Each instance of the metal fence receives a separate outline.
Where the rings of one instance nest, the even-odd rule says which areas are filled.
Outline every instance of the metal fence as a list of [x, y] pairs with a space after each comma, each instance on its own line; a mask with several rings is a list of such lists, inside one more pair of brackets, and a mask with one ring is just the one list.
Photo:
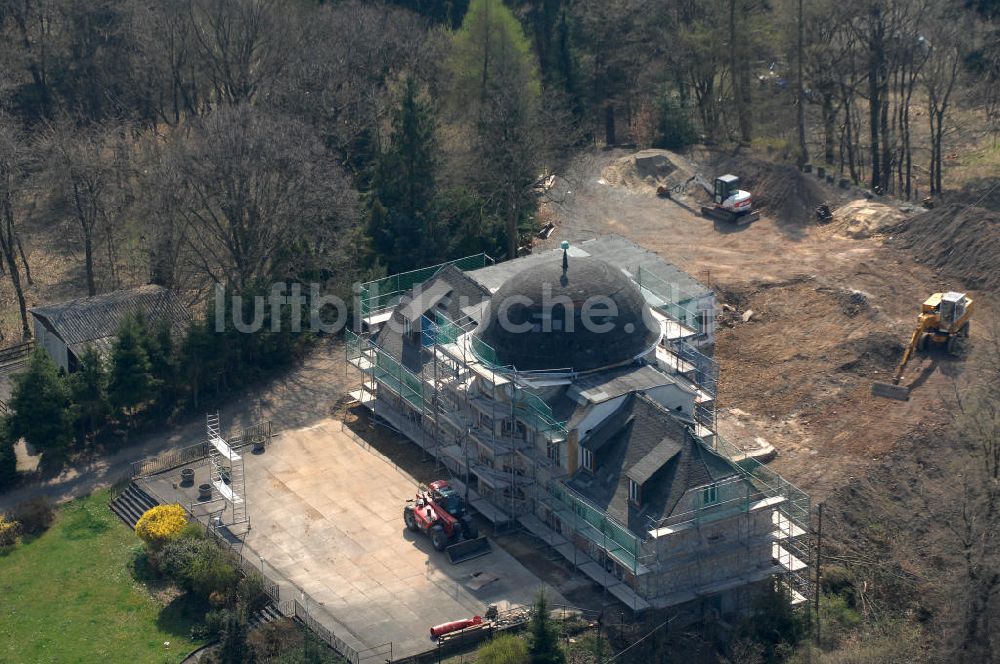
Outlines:
[[169, 450], [158, 455], [131, 463], [131, 474], [132, 478], [144, 477], [176, 468], [207, 457], [209, 453], [209, 448], [207, 440], [181, 449]]
[[[131, 464], [131, 478], [145, 477], [151, 475], [174, 469], [208, 457], [210, 452], [210, 446], [206, 440], [186, 447], [167, 451], [155, 456], [136, 461]], [[237, 435], [229, 437], [228, 441], [231, 448], [236, 449], [249, 445], [261, 444], [266, 446], [273, 435], [271, 421], [265, 421], [246, 428]]]

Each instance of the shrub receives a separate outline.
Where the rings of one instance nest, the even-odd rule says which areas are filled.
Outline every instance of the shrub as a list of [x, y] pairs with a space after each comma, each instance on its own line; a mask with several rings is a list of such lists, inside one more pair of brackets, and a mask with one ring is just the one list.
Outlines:
[[189, 521], [188, 523], [178, 536], [178, 539], [205, 539], [205, 532], [203, 526], [196, 521]]
[[250, 632], [247, 640], [255, 661], [269, 661], [285, 654], [301, 650], [303, 643], [303, 636], [292, 620], [288, 619], [282, 619], [262, 625]]
[[16, 543], [20, 530], [19, 524], [13, 520], [0, 515], [0, 548], [12, 546]]
[[239, 602], [243, 604], [251, 614], [265, 607], [270, 601], [270, 597], [266, 592], [264, 586], [263, 577], [257, 573], [250, 573], [238, 582], [236, 590], [236, 594]]
[[184, 508], [177, 504], [156, 506], [146, 511], [136, 524], [135, 531], [138, 537], [144, 541], [147, 545], [155, 549], [161, 547], [167, 542], [180, 536], [188, 524], [187, 517]]
[[186, 577], [186, 572], [194, 558], [198, 555], [198, 550], [201, 546], [203, 541], [190, 538], [179, 538], [168, 542], [160, 549], [154, 553], [154, 564], [164, 576], [172, 579], [183, 585]]
[[16, 505], [9, 516], [19, 523], [22, 534], [37, 536], [45, 532], [52, 524], [55, 518], [55, 510], [51, 500], [43, 496], [38, 496]]
[[14, 442], [9, 435], [7, 421], [7, 417], [0, 417], [0, 493], [14, 486], [17, 482], [18, 478], [18, 474], [16, 466], [16, 457], [13, 446]]
[[248, 660], [249, 650], [247, 643], [248, 627], [248, 619], [245, 611], [241, 606], [233, 610], [227, 611], [221, 634], [221, 641], [217, 653], [218, 659], [221, 664], [243, 664]]
[[215, 592], [225, 597], [236, 581], [236, 571], [220, 548], [212, 541], [205, 539], [179, 538], [167, 542], [157, 554], [159, 568], [164, 575], [174, 580], [179, 584], [207, 599]]
[[220, 548], [209, 540], [198, 541], [197, 554], [190, 563], [185, 572], [185, 579], [188, 588], [200, 595], [208, 597], [214, 592], [225, 593], [235, 584], [237, 572]]
[[205, 630], [208, 636], [215, 637], [222, 633], [228, 620], [230, 611], [231, 610], [224, 608], [208, 611], [205, 616]]
[[529, 663], [528, 645], [524, 640], [512, 635], [501, 635], [479, 648], [476, 661], [480, 664], [525, 664]]

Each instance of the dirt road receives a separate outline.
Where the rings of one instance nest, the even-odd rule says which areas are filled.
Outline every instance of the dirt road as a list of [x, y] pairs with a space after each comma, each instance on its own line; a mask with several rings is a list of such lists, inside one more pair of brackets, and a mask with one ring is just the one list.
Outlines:
[[[965, 367], [963, 361], [944, 356], [918, 357], [909, 367], [903, 383], [916, 385], [909, 403], [873, 398], [869, 392], [872, 380], [884, 380], [895, 366], [923, 299], [934, 290], [962, 290], [876, 238], [852, 239], [805, 219], [789, 220], [765, 215], [750, 226], [734, 227], [702, 218], [695, 213], [700, 204], [685, 195], [675, 202], [658, 198], [647, 188], [609, 185], [602, 172], [625, 152], [601, 152], [580, 159], [553, 188], [544, 213], [558, 226], [546, 246], [615, 232], [653, 250], [716, 290], [720, 302], [733, 307], [723, 315], [715, 349], [721, 368], [719, 395], [721, 432], [736, 443], [763, 437], [779, 451], [773, 467], [820, 499], [882, 457], [907, 435], [947, 425], [948, 415], [943, 399]], [[988, 305], [980, 297], [978, 317], [988, 316]], [[750, 309], [756, 312], [747, 324], [738, 314]], [[830, 187], [830, 199], [843, 194]]]

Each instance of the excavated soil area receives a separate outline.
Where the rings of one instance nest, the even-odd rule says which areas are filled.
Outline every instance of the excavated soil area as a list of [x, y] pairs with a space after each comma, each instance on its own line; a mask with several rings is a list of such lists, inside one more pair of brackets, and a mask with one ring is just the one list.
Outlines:
[[646, 195], [655, 195], [658, 186], [672, 186], [685, 183], [694, 173], [691, 166], [682, 156], [665, 150], [649, 149], [617, 158], [602, 169], [601, 178], [604, 184], [627, 189], [634, 193]]
[[896, 207], [873, 201], [863, 200], [854, 200], [833, 210], [833, 220], [825, 227], [831, 232], [855, 239], [865, 239], [883, 234], [906, 219], [906, 214]]
[[731, 173], [740, 177], [740, 188], [752, 192], [755, 207], [763, 214], [780, 220], [785, 223], [807, 224], [815, 221], [815, 208], [831, 196], [813, 175], [803, 173], [791, 164], [779, 164], [750, 157], [737, 156], [721, 160], [715, 166], [715, 174]]
[[931, 210], [908, 219], [890, 229], [891, 237], [890, 244], [908, 251], [915, 260], [939, 270], [945, 275], [961, 280], [966, 288], [996, 291], [1000, 286], [1000, 213], [984, 208], [952, 204]]
[[[889, 380], [915, 324], [920, 304], [927, 295], [943, 288], [961, 288], [960, 271], [980, 289], [993, 282], [1000, 255], [989, 248], [991, 225], [981, 222], [975, 235], [983, 236], [977, 257], [960, 228], [951, 229], [942, 217], [953, 213], [937, 210], [901, 219], [888, 201], [855, 203], [855, 234], [815, 222], [814, 205], [853, 194], [820, 182], [815, 175], [801, 175], [792, 167], [732, 156], [729, 164], [710, 155], [690, 157], [702, 174], [734, 172], [755, 197], [769, 202], [759, 221], [738, 227], [702, 218], [690, 196], [666, 200], [607, 182], [607, 169], [632, 154], [612, 152], [590, 154], [576, 162], [556, 188], [562, 197], [547, 209], [557, 228], [544, 247], [588, 239], [602, 233], [618, 233], [655, 252], [716, 291], [720, 316], [714, 353], [721, 369], [718, 401], [720, 432], [737, 445], [763, 447], [762, 440], [778, 450], [770, 466], [820, 500], [887, 459], [899, 446], [952, 419], [946, 400], [965, 370], [965, 359], [940, 353], [919, 354], [909, 364], [902, 382], [913, 390], [907, 403], [871, 396], [872, 382]], [[984, 333], [995, 306], [989, 291], [971, 289], [978, 302], [972, 342]], [[929, 239], [932, 229], [944, 224], [945, 241]]]

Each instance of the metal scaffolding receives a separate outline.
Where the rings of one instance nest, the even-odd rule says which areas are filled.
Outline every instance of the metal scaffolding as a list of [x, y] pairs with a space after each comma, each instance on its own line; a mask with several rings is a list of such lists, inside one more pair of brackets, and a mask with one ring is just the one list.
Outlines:
[[[420, 320], [420, 367], [411, 370], [363, 333], [346, 332], [347, 361], [361, 371], [361, 388], [351, 394], [377, 417], [421, 446], [448, 469], [454, 484], [464, 491], [472, 506], [497, 525], [519, 524], [541, 537], [579, 569], [637, 611], [654, 605], [640, 595], [657, 595], [649, 579], [666, 566], [683, 562], [678, 554], [668, 561], [662, 539], [689, 529], [696, 532], [724, 518], [735, 534], [726, 545], [751, 568], [751, 561], [764, 555], [774, 566], [762, 565], [760, 573], [784, 576], [797, 601], [809, 596], [811, 586], [807, 567], [810, 557], [808, 496], [757, 461], [744, 457], [717, 434], [715, 404], [719, 370], [716, 362], [689, 343], [709, 314], [689, 310], [689, 299], [640, 268], [632, 279], [654, 310], [667, 319], [664, 340], [656, 350], [657, 365], [696, 392], [693, 432], [699, 441], [732, 461], [740, 474], [712, 489], [724, 496], [690, 512], [649, 523], [645, 534], [636, 534], [561, 481], [568, 477], [568, 427], [535, 392], [538, 384], [570, 383], [575, 376], [571, 369], [525, 373], [499, 363], [496, 352], [472, 333], [473, 324], [455, 322], [439, 311]], [[373, 327], [386, 322], [406, 290], [427, 280], [446, 264], [472, 269], [489, 259], [481, 255], [363, 285], [361, 311], [365, 322]], [[694, 570], [705, 561], [693, 559]]]
[[246, 499], [244, 463], [243, 458], [223, 437], [220, 427], [218, 412], [207, 416], [207, 437], [209, 445], [209, 458], [211, 482], [214, 488], [230, 508], [232, 520], [228, 525], [235, 525], [249, 522]]

